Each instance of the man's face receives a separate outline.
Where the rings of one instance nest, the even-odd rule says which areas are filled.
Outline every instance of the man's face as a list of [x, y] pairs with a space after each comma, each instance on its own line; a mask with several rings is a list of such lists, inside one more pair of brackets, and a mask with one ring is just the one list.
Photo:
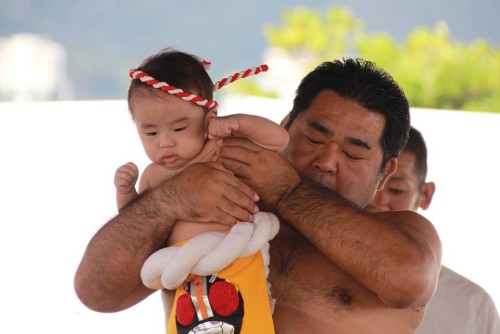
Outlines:
[[404, 151], [399, 155], [397, 170], [389, 179], [382, 190], [377, 192], [371, 203], [383, 210], [411, 210], [415, 211], [422, 205], [425, 195], [422, 191], [423, 184], [415, 172], [415, 156], [412, 152]]
[[[396, 159], [392, 159], [387, 163], [385, 173], [381, 176], [380, 171], [383, 155], [381, 144], [381, 138], [385, 123], [383, 115], [368, 110], [354, 102], [343, 98], [331, 90], [324, 90], [316, 96], [309, 108], [297, 115], [289, 129], [290, 140], [284, 154], [299, 170], [309, 177], [325, 186], [333, 189], [344, 197], [363, 207], [370, 201], [377, 189], [382, 187], [386, 179], [394, 170], [396, 166]], [[282, 124], [287, 124], [285, 119]]]

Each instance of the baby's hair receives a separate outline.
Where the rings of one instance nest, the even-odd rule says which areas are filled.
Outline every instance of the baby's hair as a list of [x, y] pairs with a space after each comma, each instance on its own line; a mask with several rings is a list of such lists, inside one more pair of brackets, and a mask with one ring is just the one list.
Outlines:
[[128, 103], [133, 116], [132, 104], [132, 100], [137, 92], [145, 87], [151, 87], [176, 96], [182, 99], [196, 104], [203, 107], [205, 111], [218, 108], [218, 103], [213, 100], [213, 92], [237, 80], [261, 73], [268, 70], [268, 66], [265, 64], [236, 73], [221, 80], [214, 84], [206, 71], [210, 68], [211, 63], [194, 55], [169, 48], [167, 48], [148, 58], [136, 69], [131, 69], [128, 74], [132, 79], [129, 89], [128, 96]]
[[[195, 95], [202, 98], [201, 100], [211, 101], [213, 98], [213, 83], [205, 68], [206, 62], [194, 55], [169, 48], [167, 48], [146, 59], [137, 69], [132, 70], [131, 74], [136, 73], [136, 78], [131, 81], [128, 93], [128, 97], [129, 107], [137, 91], [153, 86], [150, 82], [157, 83], [164, 87], [169, 86], [182, 90], [187, 96], [191, 95]], [[143, 78], [147, 76], [151, 77], [148, 82], [140, 80], [139, 76]], [[144, 72], [146, 76], [139, 74]]]

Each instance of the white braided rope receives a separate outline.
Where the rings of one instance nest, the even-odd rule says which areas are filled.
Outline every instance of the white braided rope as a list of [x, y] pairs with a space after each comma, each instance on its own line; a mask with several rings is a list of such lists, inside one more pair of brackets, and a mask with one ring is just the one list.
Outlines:
[[[181, 246], [172, 246], [161, 249], [151, 255], [145, 262], [141, 270], [141, 278], [145, 286], [152, 289], [175, 289], [181, 285], [190, 273], [201, 276], [206, 276], [214, 274], [222, 270], [239, 257], [244, 257], [252, 255], [261, 250], [268, 250], [268, 242], [273, 239], [279, 229], [279, 222], [276, 216], [270, 213], [260, 212], [255, 215], [254, 223], [240, 222], [234, 225], [228, 234], [216, 232], [207, 232], [194, 237]], [[269, 257], [266, 253], [264, 257], [266, 277], [268, 274]]]

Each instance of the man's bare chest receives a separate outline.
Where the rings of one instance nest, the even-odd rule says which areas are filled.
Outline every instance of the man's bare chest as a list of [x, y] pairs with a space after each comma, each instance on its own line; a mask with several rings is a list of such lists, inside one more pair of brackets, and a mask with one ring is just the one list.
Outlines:
[[[304, 320], [302, 324], [307, 321], [309, 327], [323, 322], [335, 327], [338, 333], [412, 333], [420, 321], [424, 310], [397, 309], [389, 308], [371, 291], [362, 285], [325, 257], [311, 244], [305, 239], [294, 231], [287, 231], [285, 226], [284, 233], [271, 242], [271, 270], [269, 278], [273, 288], [273, 297], [276, 298], [277, 315], [285, 313], [283, 326], [287, 327], [296, 318]], [[366, 331], [372, 325], [376, 327]], [[296, 315], [291, 317], [289, 312]]]
[[302, 300], [307, 303], [314, 301], [320, 303], [328, 308], [350, 309], [355, 306], [360, 294], [369, 293], [368, 291], [338, 267], [321, 254], [318, 250], [303, 238], [292, 234], [285, 238], [280, 238], [271, 244], [271, 268], [270, 278], [271, 282], [276, 288], [276, 297], [281, 296], [285, 299], [293, 298], [296, 302]]

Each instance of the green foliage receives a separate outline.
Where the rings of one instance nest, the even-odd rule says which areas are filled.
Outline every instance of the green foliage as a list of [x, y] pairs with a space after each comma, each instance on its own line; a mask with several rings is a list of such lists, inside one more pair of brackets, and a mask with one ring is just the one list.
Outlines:
[[284, 12], [282, 27], [270, 25], [265, 27], [264, 32], [270, 46], [284, 48], [293, 55], [306, 52], [310, 53], [311, 62], [305, 65], [309, 70], [322, 61], [348, 56], [354, 56], [373, 61], [388, 71], [404, 89], [412, 106], [416, 107], [500, 112], [500, 49], [493, 47], [483, 40], [477, 40], [469, 44], [464, 44], [452, 41], [446, 22], [438, 22], [433, 30], [423, 27], [415, 28], [403, 43], [398, 43], [386, 33], [382, 32], [367, 34], [363, 20], [355, 18], [347, 8], [332, 7], [325, 11], [298, 7]]
[[337, 55], [353, 52], [356, 36], [364, 31], [364, 23], [353, 16], [348, 8], [339, 9], [333, 8], [328, 9], [323, 16], [319, 11], [308, 9], [304, 7], [298, 7], [292, 10], [284, 12], [283, 17], [285, 24], [281, 28], [270, 25], [264, 26], [264, 33], [270, 45], [283, 48], [293, 52], [310, 52], [322, 60], [329, 59]]
[[230, 95], [246, 95], [263, 97], [272, 98], [278, 98], [278, 94], [276, 92], [263, 89], [257, 82], [255, 78], [250, 77], [243, 80], [239, 80], [234, 82], [229, 85], [222, 88], [220, 92], [221, 96]]

